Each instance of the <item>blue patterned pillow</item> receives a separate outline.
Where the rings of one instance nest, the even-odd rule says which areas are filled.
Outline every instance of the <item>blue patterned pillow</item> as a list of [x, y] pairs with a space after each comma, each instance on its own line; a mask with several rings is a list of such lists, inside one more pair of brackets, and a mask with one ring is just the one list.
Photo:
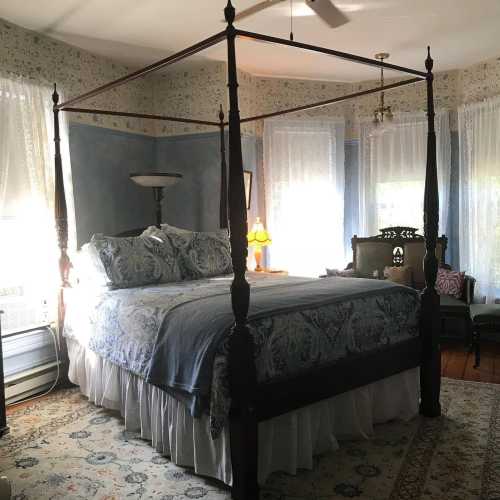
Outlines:
[[109, 281], [109, 285], [113, 288], [125, 288], [144, 285], [177, 281], [181, 279], [180, 267], [169, 239], [164, 240], [146, 235], [142, 235], [138, 237], [110, 237], [98, 235], [94, 235], [91, 241], [102, 263]]
[[167, 235], [178, 252], [179, 263], [181, 267], [183, 279], [192, 280], [220, 275], [233, 273], [230, 246], [229, 235], [227, 229], [222, 229], [211, 232], [196, 232], [190, 231], [165, 224], [161, 225], [161, 231]]
[[196, 279], [233, 273], [230, 247], [229, 236], [227, 230], [220, 230], [213, 232], [195, 232], [187, 245], [182, 248], [180, 254], [182, 271], [185, 279]]

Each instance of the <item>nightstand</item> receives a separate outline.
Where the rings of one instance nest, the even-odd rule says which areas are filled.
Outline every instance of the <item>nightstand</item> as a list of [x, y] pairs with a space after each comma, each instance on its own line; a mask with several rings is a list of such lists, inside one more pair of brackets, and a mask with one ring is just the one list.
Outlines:
[[270, 269], [265, 268], [261, 271], [260, 272], [264, 274], [268, 274], [280, 276], [288, 276], [288, 271], [282, 270], [280, 270]]

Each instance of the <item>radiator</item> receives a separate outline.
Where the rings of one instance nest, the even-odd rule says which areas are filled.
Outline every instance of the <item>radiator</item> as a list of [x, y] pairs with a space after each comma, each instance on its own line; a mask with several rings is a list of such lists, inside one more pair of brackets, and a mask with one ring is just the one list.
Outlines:
[[24, 332], [12, 334], [6, 334], [2, 339], [3, 344], [5, 387], [7, 403], [11, 403], [43, 391], [50, 387], [56, 378], [57, 372], [56, 356], [52, 334], [47, 327], [43, 327]]
[[7, 405], [20, 401], [29, 397], [46, 391], [52, 386], [57, 376], [57, 362], [54, 362], [38, 366], [38, 367], [22, 372], [10, 377], [5, 377], [5, 396]]
[[2, 320], [2, 337], [4, 364], [4, 380], [7, 403], [11, 403], [41, 392], [50, 387], [56, 378], [57, 370], [56, 356], [53, 337], [48, 327], [49, 319], [49, 309], [46, 301], [42, 298], [37, 299], [26, 293], [23, 286], [0, 287], [0, 310], [5, 311]]

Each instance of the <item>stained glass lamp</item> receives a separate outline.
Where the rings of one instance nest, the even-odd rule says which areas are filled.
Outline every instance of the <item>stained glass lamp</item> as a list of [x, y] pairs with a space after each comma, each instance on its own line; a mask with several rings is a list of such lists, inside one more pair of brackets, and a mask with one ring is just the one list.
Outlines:
[[256, 265], [255, 271], [262, 271], [261, 263], [262, 251], [262, 247], [267, 246], [271, 244], [271, 239], [269, 234], [260, 220], [260, 217], [257, 217], [255, 222], [252, 227], [251, 231], [247, 235], [248, 245], [254, 247], [254, 254]]

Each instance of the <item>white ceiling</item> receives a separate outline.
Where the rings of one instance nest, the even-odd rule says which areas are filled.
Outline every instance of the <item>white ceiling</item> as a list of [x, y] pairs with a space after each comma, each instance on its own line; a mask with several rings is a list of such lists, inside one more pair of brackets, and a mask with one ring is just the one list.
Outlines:
[[[295, 9], [294, 32], [296, 40], [371, 57], [375, 52], [386, 51], [391, 53], [391, 63], [422, 69], [426, 54], [425, 47], [430, 43], [437, 71], [464, 67], [489, 58], [500, 56], [500, 0], [338, 0], [335, 4], [351, 18], [351, 22], [337, 29], [332, 29], [323, 24], [301, 0], [293, 0]], [[188, 46], [223, 29], [225, 25], [221, 21], [226, 0], [0, 0], [0, 17], [17, 24], [133, 66], [145, 65]], [[238, 67], [254, 74], [345, 81], [354, 81], [378, 77], [374, 68], [344, 62], [317, 54], [311, 54], [295, 49], [245, 41], [238, 44]], [[290, 30], [289, 3], [283, 2], [242, 21], [236, 26], [245, 29], [287, 38]], [[225, 60], [225, 48], [222, 44], [206, 51], [202, 56], [214, 60]], [[255, 4], [260, 0], [233, 0], [236, 9], [241, 10]]]

